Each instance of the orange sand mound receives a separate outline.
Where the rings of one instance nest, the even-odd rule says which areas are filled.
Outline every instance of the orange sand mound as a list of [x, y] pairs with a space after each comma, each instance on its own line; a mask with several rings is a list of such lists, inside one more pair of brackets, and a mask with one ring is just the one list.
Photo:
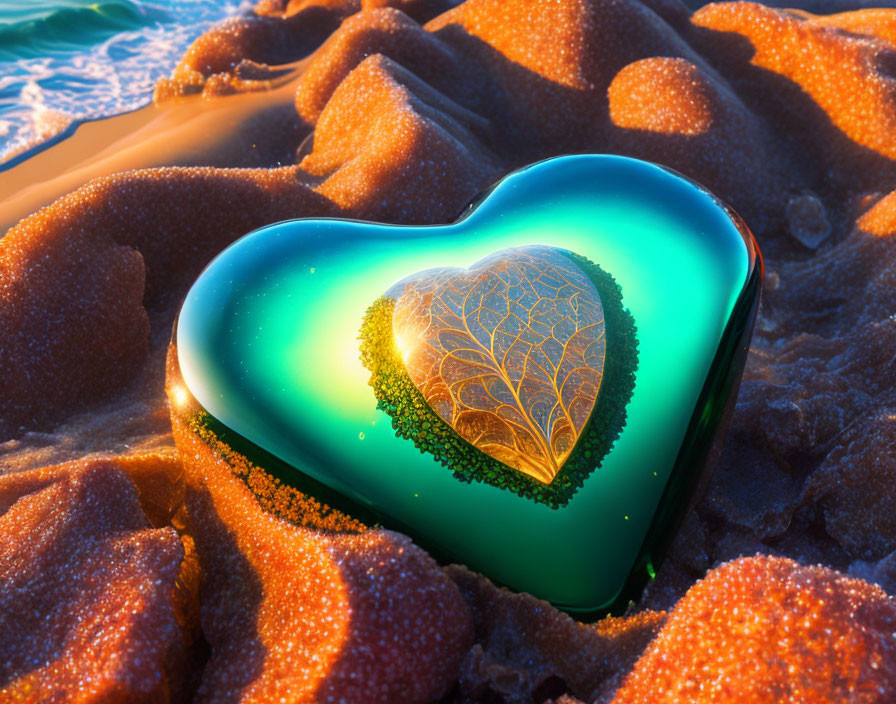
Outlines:
[[113, 462], [91, 461], [0, 478], [0, 625], [0, 702], [64, 701], [75, 702], [153, 702], [184, 694], [187, 641], [178, 620], [178, 575], [185, 551], [173, 527], [152, 528], [141, 511], [133, 484]]
[[444, 0], [262, 0], [249, 16], [230, 19], [204, 33], [190, 47], [169, 79], [162, 79], [156, 86], [154, 100], [159, 101], [200, 92], [206, 97], [250, 90], [263, 90], [267, 88], [264, 65], [290, 63], [305, 57], [347, 18], [361, 10], [395, 7], [419, 21], [424, 21], [445, 9], [451, 3]]
[[[276, 121], [259, 112], [217, 154], [176, 163], [265, 164], [261, 169], [160, 168], [102, 177], [18, 223], [0, 244], [0, 474], [103, 451], [166, 450], [168, 454], [114, 459], [135, 481], [137, 493], [111, 464], [69, 465], [0, 479], [0, 539], [17, 571], [42, 566], [23, 593], [51, 594], [41, 608], [75, 603], [60, 573], [85, 586], [99, 556], [108, 556], [109, 579], [84, 591], [83, 612], [124, 629], [92, 658], [99, 696], [114, 697], [111, 664], [116, 652], [115, 696], [167, 701], [196, 685], [199, 700], [408, 701], [609, 701], [622, 681], [617, 701], [654, 701], [661, 681], [668, 701], [689, 702], [698, 684], [724, 698], [723, 674], [748, 701], [776, 701], [777, 693], [834, 702], [852, 682], [860, 702], [893, 695], [892, 605], [877, 588], [834, 572], [761, 557], [706, 569], [757, 551], [853, 573], [896, 590], [896, 529], [892, 496], [896, 394], [896, 113], [895, 10], [864, 10], [823, 17], [738, 2], [712, 4], [692, 14], [677, 0], [470, 0], [446, 12], [441, 2], [263, 0], [254, 13], [201, 36], [157, 93], [158, 100], [204, 91], [206, 107], [220, 93], [295, 89], [295, 111], [278, 96]], [[763, 302], [726, 449], [705, 498], [688, 518], [658, 576], [630, 617], [582, 627], [530, 597], [508, 594], [460, 568], [440, 569], [404, 537], [382, 532], [335, 535], [315, 531], [293, 514], [318, 510], [277, 486], [266, 500], [294, 522], [273, 519], [196, 435], [174, 427], [184, 466], [174, 459], [163, 386], [165, 348], [179, 299], [192, 278], [222, 248], [252, 228], [293, 216], [340, 215], [406, 223], [449, 222], [475, 193], [508, 171], [533, 159], [580, 150], [623, 153], [657, 161], [696, 179], [733, 204], [757, 236], [767, 258]], [[4, 681], [76, 692], [83, 632], [69, 611], [46, 615], [12, 614], [58, 676], [13, 658]], [[159, 573], [184, 599], [146, 587], [144, 608], [130, 616], [109, 606]], [[102, 491], [125, 527], [113, 536], [95, 516]], [[161, 636], [136, 661], [129, 633]], [[257, 143], [266, 146], [246, 162], [233, 149]]]
[[487, 104], [479, 106], [491, 117], [504, 119], [510, 125], [513, 141], [508, 147], [530, 159], [568, 151], [597, 150], [604, 144], [607, 119], [607, 87], [617, 72], [632, 61], [658, 55], [681, 56], [698, 63], [700, 58], [664, 20], [641, 2], [588, 2], [572, 0], [554, 0], [535, 4], [494, 0], [471, 0], [429, 22], [424, 28], [471, 60], [476, 70], [488, 76], [495, 94], [486, 96]]
[[[332, 8], [311, 4], [285, 19], [268, 16], [256, 16], [233, 18], [213, 28], [198, 38], [190, 47], [174, 71], [170, 79], [162, 79], [156, 86], [153, 100], [160, 101], [203, 91], [206, 96], [236, 91], [241, 88], [234, 80], [247, 64], [285, 64], [302, 58], [336, 28], [350, 9]], [[243, 85], [242, 89], [264, 89], [263, 77], [256, 76], [254, 81], [261, 85]]]
[[810, 24], [814, 25], [838, 28], [850, 33], [881, 39], [896, 47], [896, 12], [890, 9], [867, 9], [824, 16], [808, 17]]
[[[200, 615], [204, 634], [212, 651], [197, 696], [197, 701], [215, 701], [232, 696], [242, 702], [295, 701], [351, 701], [388, 704], [430, 701], [446, 693], [457, 679], [460, 662], [472, 639], [471, 616], [456, 587], [429, 557], [405, 536], [381, 530], [359, 533], [323, 533], [282, 521], [267, 512], [239, 477], [176, 413], [172, 417], [175, 438], [186, 468], [188, 531], [195, 543], [202, 572]], [[177, 366], [172, 353], [168, 363]]]
[[103, 388], [119, 387], [142, 367], [147, 354], [149, 327], [143, 304], [175, 299], [215, 253], [241, 235], [266, 223], [304, 214], [329, 214], [334, 212], [328, 201], [298, 182], [295, 166], [272, 170], [160, 169], [140, 171], [98, 179], [17, 224], [0, 241], [0, 325], [7, 332], [0, 340], [0, 373], [7, 382], [0, 389], [0, 438], [15, 433], [20, 425], [33, 426], [59, 417], [60, 411], [80, 407], [101, 396]]
[[422, 29], [417, 23], [400, 11], [392, 8], [383, 8], [360, 13], [348, 19], [328, 40], [313, 57], [297, 88], [296, 105], [298, 114], [309, 123], [316, 123], [335, 90], [352, 70], [368, 56], [381, 54], [405, 67], [421, 79], [432, 84], [436, 89], [447, 87], [438, 85], [451, 76], [460, 76], [465, 88], [469, 81], [467, 67], [460, 63], [450, 48]]
[[[755, 3], [713, 3], [698, 10], [692, 20], [695, 26], [711, 31], [700, 35], [711, 56], [716, 57], [724, 73], [749, 96], [748, 105], [770, 116], [800, 142], [811, 145], [818, 168], [852, 172], [839, 176], [868, 184], [882, 178], [892, 182], [894, 172], [892, 160], [896, 158], [896, 71], [892, 44], [881, 39], [838, 31], [822, 22], [795, 17]], [[873, 26], [884, 26], [884, 19], [894, 14], [883, 10], [867, 22]]]
[[881, 589], [821, 567], [803, 567], [790, 560], [760, 556], [742, 559], [719, 567], [691, 589], [679, 603], [613, 699], [613, 704], [641, 702], [745, 703], [774, 702], [782, 704], [801, 702], [891, 702], [896, 696], [896, 605]]
[[727, 87], [706, 70], [682, 58], [664, 58], [654, 57], [630, 63], [616, 74], [608, 89], [610, 119], [613, 123], [612, 142], [618, 151], [649, 160], [666, 162], [701, 183], [713, 183], [716, 194], [729, 202], [736, 203], [740, 214], [754, 223], [762, 223], [770, 211], [783, 212], [784, 193], [783, 165], [761, 123]]
[[[483, 127], [482, 119], [451, 102], [385, 56], [377, 54], [365, 60], [342, 81], [319, 118], [314, 135], [314, 150], [300, 162], [300, 168], [324, 179], [318, 191], [341, 207], [364, 219], [394, 222], [434, 222], [450, 220], [459, 214], [458, 204], [471, 201], [484, 186], [501, 174], [500, 167], [470, 130]], [[380, 196], [385, 190], [391, 197], [385, 201]], [[440, 160], [431, 159], [434, 154], [443, 156]]]

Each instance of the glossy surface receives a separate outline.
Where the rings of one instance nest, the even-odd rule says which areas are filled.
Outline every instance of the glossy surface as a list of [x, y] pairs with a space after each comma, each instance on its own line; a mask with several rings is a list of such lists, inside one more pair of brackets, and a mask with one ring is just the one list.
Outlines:
[[[622, 157], [589, 155], [555, 159], [533, 165], [504, 179], [455, 224], [437, 227], [403, 227], [334, 220], [304, 220], [281, 223], [252, 233], [223, 252], [199, 278], [184, 302], [177, 331], [178, 358], [185, 383], [198, 402], [226, 427], [316, 480], [409, 531], [426, 544], [514, 589], [528, 591], [570, 610], [588, 612], [608, 607], [619, 597], [635, 566], [649, 568], [648, 543], [663, 542], [653, 517], [680, 514], [688, 492], [660, 505], [668, 485], [689, 486], [724, 409], [726, 392], [737, 375], [758, 292], [758, 261], [749, 239], [714, 198], [691, 183], [659, 167]], [[437, 267], [466, 268], [498, 251], [534, 245], [576, 253], [612, 277], [636, 329], [637, 362], [627, 398], [623, 373], [617, 394], [626, 419], [598, 467], [572, 478], [569, 490], [546, 498], [482, 481], [465, 481], [396, 432], [389, 414], [380, 408], [359, 350], [359, 330], [372, 304], [406, 277]], [[608, 324], [606, 365], [634, 346], [630, 340], [611, 355], [614, 332]]]

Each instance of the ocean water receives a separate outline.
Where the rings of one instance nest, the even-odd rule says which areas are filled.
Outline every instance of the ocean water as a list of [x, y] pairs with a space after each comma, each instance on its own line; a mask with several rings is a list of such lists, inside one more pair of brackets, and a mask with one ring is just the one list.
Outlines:
[[51, 135], [72, 121], [111, 116], [141, 107], [149, 102], [155, 81], [169, 74], [193, 39], [214, 23], [251, 7], [249, 1], [229, 0], [0, 0], [0, 162], [40, 139]]

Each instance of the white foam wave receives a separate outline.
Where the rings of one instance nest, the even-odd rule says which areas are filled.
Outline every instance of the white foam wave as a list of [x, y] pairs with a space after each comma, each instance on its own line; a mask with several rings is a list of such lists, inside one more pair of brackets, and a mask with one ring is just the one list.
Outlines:
[[117, 34], [97, 45], [86, 47], [80, 52], [0, 63], [0, 161], [54, 134], [64, 121], [102, 118], [130, 111], [148, 103], [157, 80], [169, 74], [192, 41], [215, 22], [250, 9], [250, 1], [172, 0], [163, 5], [146, 3], [140, 4], [166, 13], [178, 22], [159, 24]]

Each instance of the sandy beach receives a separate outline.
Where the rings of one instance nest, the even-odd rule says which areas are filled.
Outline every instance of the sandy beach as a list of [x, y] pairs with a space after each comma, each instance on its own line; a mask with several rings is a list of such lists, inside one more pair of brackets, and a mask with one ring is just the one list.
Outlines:
[[[0, 702], [502, 702], [507, 703], [896, 702], [896, 108], [896, 10], [833, 4], [789, 11], [749, 2], [720, 2], [693, 9], [676, 0], [260, 0], [253, 12], [218, 25], [196, 40], [145, 108], [85, 124], [0, 174], [0, 399]], [[705, 496], [686, 519], [656, 578], [625, 614], [584, 625], [530, 595], [512, 593], [460, 565], [441, 565], [401, 533], [316, 518], [314, 502], [272, 483], [248, 464], [237, 469], [169, 410], [178, 369], [168, 347], [179, 306], [192, 281], [221, 250], [255, 228], [295, 217], [333, 216], [400, 224], [451, 223], [476, 195], [510, 171], [548, 156], [586, 152], [623, 154], [666, 165], [706, 186], [740, 213], [762, 248], [766, 270], [756, 328], [725, 449]]]

